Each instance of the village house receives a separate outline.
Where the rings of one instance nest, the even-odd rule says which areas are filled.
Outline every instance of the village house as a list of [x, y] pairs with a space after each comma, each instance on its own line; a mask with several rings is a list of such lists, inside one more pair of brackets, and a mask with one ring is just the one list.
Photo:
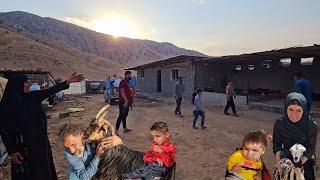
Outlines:
[[224, 89], [228, 80], [232, 80], [237, 92], [240, 96], [237, 103], [248, 103], [250, 101], [262, 101], [269, 98], [273, 99], [282, 98], [290, 92], [294, 91], [294, 80], [292, 76], [295, 72], [302, 72], [311, 82], [313, 87], [314, 99], [318, 101], [320, 92], [320, 83], [319, 79], [320, 75], [320, 46], [316, 45], [305, 47], [296, 47], [246, 54], [215, 57], [181, 56], [173, 57], [134, 67], [127, 69], [137, 71], [137, 89], [146, 93], [157, 93], [166, 96], [174, 96], [174, 86], [179, 76], [184, 77], [184, 82], [186, 86], [185, 97], [191, 96], [195, 88], [202, 88], [211, 94], [206, 93], [205, 96], [213, 96], [221, 101], [224, 101]]

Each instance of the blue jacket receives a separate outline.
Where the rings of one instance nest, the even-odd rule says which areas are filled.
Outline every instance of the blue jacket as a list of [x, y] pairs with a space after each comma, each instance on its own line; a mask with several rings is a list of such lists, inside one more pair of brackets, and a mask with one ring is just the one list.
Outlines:
[[137, 83], [137, 80], [136, 76], [133, 76], [129, 81], [129, 87], [131, 88], [135, 88]]
[[201, 96], [197, 95], [195, 98], [193, 111], [194, 110], [199, 111], [203, 111], [202, 104], [202, 100]]
[[69, 164], [70, 170], [69, 180], [90, 180], [92, 177], [97, 171], [98, 164], [99, 162], [99, 158], [95, 155], [95, 151], [96, 151], [92, 144], [86, 142], [84, 152], [82, 156], [78, 156], [71, 154], [67, 151], [64, 151], [64, 154]]
[[312, 102], [312, 89], [311, 82], [307, 79], [303, 77], [302, 77], [296, 81], [295, 86], [295, 92], [296, 92], [300, 93], [304, 95], [306, 99], [308, 104]]

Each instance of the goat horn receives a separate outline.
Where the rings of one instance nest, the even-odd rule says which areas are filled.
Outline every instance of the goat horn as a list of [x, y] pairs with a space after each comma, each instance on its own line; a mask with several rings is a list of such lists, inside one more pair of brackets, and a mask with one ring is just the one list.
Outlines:
[[8, 79], [1, 77], [0, 78], [0, 102], [2, 98], [5, 90], [6, 85], [8, 81]]
[[110, 105], [109, 104], [100, 109], [97, 115], [96, 116], [96, 120], [103, 118], [107, 113], [110, 108]]

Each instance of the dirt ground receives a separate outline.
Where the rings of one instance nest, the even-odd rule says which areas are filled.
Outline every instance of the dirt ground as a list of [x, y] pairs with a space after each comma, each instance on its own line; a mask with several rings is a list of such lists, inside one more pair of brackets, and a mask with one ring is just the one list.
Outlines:
[[[257, 111], [250, 111], [243, 107], [239, 111], [240, 117], [226, 116], [223, 113], [223, 107], [219, 106], [214, 106], [206, 107], [206, 122], [207, 130], [198, 130], [192, 129], [192, 106], [187, 103], [182, 106], [183, 118], [175, 116], [173, 112], [175, 107], [174, 103], [136, 99], [133, 106], [133, 110], [129, 112], [128, 121], [128, 127], [133, 129], [132, 132], [125, 134], [120, 133], [120, 135], [127, 146], [133, 149], [144, 151], [148, 150], [151, 142], [151, 137], [149, 129], [152, 124], [157, 121], [164, 121], [168, 123], [171, 136], [171, 141], [175, 143], [177, 147], [177, 163], [176, 180], [215, 180], [224, 179], [226, 162], [230, 154], [234, 151], [236, 147], [240, 147], [243, 136], [249, 131], [253, 129], [261, 128], [265, 129], [268, 133], [272, 133], [272, 129], [274, 122], [279, 114]], [[90, 99], [83, 97], [74, 98], [74, 100], [60, 103], [48, 112], [53, 117], [48, 120], [49, 124], [49, 136], [51, 144], [58, 176], [62, 180], [67, 179], [68, 166], [63, 156], [63, 147], [57, 135], [63, 124], [68, 123], [78, 124], [81, 128], [86, 128], [91, 120], [99, 109], [105, 105], [102, 95], [96, 95]], [[65, 110], [66, 107], [86, 107], [85, 111], [71, 114], [71, 116], [66, 118], [58, 118], [58, 113]], [[272, 153], [271, 143], [268, 151], [263, 158], [272, 173], [274, 160]], [[10, 167], [8, 161], [5, 166], [0, 167], [0, 179], [9, 179], [10, 175]], [[118, 106], [113, 105], [107, 117], [114, 125], [118, 114]], [[318, 138], [316, 154], [320, 157], [320, 138]], [[320, 177], [320, 171], [318, 171], [318, 177]]]

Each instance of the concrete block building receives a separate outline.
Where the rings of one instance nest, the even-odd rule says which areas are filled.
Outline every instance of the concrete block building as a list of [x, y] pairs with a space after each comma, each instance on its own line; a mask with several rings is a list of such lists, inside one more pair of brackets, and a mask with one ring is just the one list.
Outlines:
[[183, 76], [186, 87], [186, 96], [190, 96], [195, 88], [202, 88], [208, 92], [223, 93], [228, 80], [232, 80], [238, 93], [247, 96], [247, 95], [256, 93], [259, 95], [266, 93], [274, 96], [283, 97], [288, 93], [294, 91], [294, 80], [292, 76], [294, 72], [302, 72], [311, 82], [313, 86], [313, 92], [317, 98], [320, 93], [320, 45], [303, 47], [296, 47], [246, 54], [215, 57], [182, 56], [177, 56], [146, 64], [130, 68], [127, 70], [136, 70], [138, 79], [137, 85], [137, 89], [143, 92], [150, 93], [158, 93], [165, 96], [174, 96], [174, 86], [179, 76]]

